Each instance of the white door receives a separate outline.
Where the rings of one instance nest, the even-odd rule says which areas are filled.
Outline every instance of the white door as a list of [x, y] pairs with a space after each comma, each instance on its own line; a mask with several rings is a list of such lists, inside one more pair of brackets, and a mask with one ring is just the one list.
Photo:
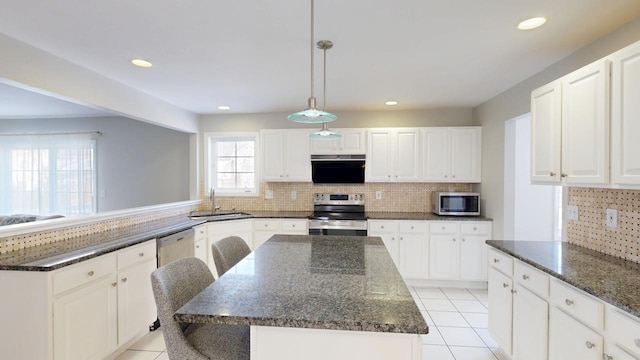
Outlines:
[[424, 279], [428, 278], [429, 274], [428, 258], [429, 244], [428, 238], [424, 235], [406, 234], [399, 234], [399, 239], [400, 261], [401, 266], [400, 271], [403, 277], [403, 278]]
[[640, 185], [640, 140], [640, 101], [637, 101], [640, 97], [640, 43], [636, 43], [615, 53], [610, 57], [612, 62], [611, 97], [611, 124], [612, 138], [611, 142], [612, 154], [611, 158], [612, 164], [612, 179], [614, 184], [623, 184]]
[[122, 272], [118, 272], [118, 344], [123, 344], [142, 332], [157, 318], [157, 312], [151, 286], [150, 275], [156, 268], [155, 258], [150, 261], [147, 261]]
[[194, 242], [194, 255], [197, 259], [198, 258], [206, 263], [208, 262], [207, 253], [207, 242], [206, 238]]
[[288, 130], [285, 135], [286, 143], [284, 150], [284, 160], [285, 164], [284, 179], [286, 181], [311, 181], [311, 169], [308, 130], [302, 130], [297, 131], [293, 130]]
[[521, 360], [546, 360], [548, 352], [548, 316], [549, 306], [547, 302], [521, 286], [516, 285], [515, 292], [513, 296], [513, 358]]
[[55, 300], [53, 304], [53, 331], [54, 335], [53, 342], [55, 360], [101, 360], [107, 357], [117, 346], [117, 281], [115, 276], [110, 276]]
[[450, 149], [448, 128], [426, 128], [422, 130], [423, 136], [423, 181], [448, 181], [448, 175], [450, 171]]
[[603, 350], [603, 340], [602, 336], [598, 334], [557, 308], [551, 306], [549, 321], [549, 360], [565, 360], [569, 359], [592, 360], [598, 360], [602, 359]]
[[609, 176], [609, 60], [600, 60], [573, 72], [562, 78], [562, 171], [566, 184], [608, 184]]
[[459, 240], [455, 234], [435, 234], [431, 233], [429, 237], [429, 270], [430, 278], [435, 279], [457, 279], [460, 275], [460, 244]]
[[450, 180], [457, 182], [480, 182], [481, 142], [481, 129], [476, 127], [463, 127], [459, 128], [450, 128], [451, 149], [450, 174]]
[[368, 146], [366, 170], [367, 177], [366, 181], [391, 181], [393, 165], [392, 130], [376, 129], [368, 131]]
[[486, 281], [487, 277], [487, 251], [485, 243], [487, 236], [477, 235], [461, 235], [460, 244], [460, 278], [463, 280], [475, 280]]
[[533, 91], [531, 97], [531, 133], [532, 137], [531, 154], [531, 181], [534, 183], [560, 183], [561, 177], [561, 160], [562, 98], [562, 88], [560, 80], [548, 84]]
[[371, 234], [370, 232], [369, 236], [379, 236], [382, 240], [393, 261], [396, 266], [396, 268], [400, 269], [399, 254], [399, 246], [398, 242], [397, 234], [393, 233], [387, 233]]
[[490, 335], [507, 354], [511, 354], [512, 348], [512, 296], [511, 292], [512, 286], [512, 279], [490, 266], [488, 273], [488, 323]]
[[346, 154], [366, 154], [365, 138], [364, 130], [358, 129], [341, 129], [342, 136], [339, 143], [340, 147], [339, 152]]
[[420, 178], [420, 173], [421, 169], [420, 164], [420, 152], [419, 147], [420, 139], [420, 132], [416, 129], [397, 130], [394, 139], [396, 152], [395, 153], [395, 163], [393, 177], [394, 181], [418, 181]]
[[262, 163], [261, 172], [263, 180], [274, 181], [282, 181], [283, 179], [285, 167], [284, 158], [284, 137], [282, 131], [276, 130], [265, 130], [261, 132], [262, 154]]

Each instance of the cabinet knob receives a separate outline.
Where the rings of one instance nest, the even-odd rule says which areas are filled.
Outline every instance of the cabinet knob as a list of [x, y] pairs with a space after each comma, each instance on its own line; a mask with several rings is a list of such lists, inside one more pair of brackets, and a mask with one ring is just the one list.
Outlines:
[[462, 238], [461, 241], [464, 242], [466, 241], [465, 238]]
[[90, 271], [86, 274], [91, 277], [92, 276], [95, 274], [94, 271]]
[[476, 231], [477, 229], [477, 227], [474, 227], [473, 230]]
[[388, 178], [391, 178], [391, 175], [388, 175]]
[[381, 229], [384, 229], [384, 226], [381, 226]]
[[140, 257], [144, 257], [144, 252], [142, 252], [138, 254], [139, 256]]
[[128, 279], [125, 277], [126, 278], [122, 278], [121, 280], [124, 284], [125, 281], [126, 283]]
[[394, 241], [395, 239], [395, 237], [392, 237], [391, 240]]
[[117, 286], [117, 282], [115, 282], [111, 283], [112, 288], [113, 287], [116, 287]]
[[268, 224], [264, 224], [264, 227], [268, 227]]
[[565, 178], [569, 176], [568, 175], [563, 173], [562, 172], [561, 177]]
[[199, 249], [200, 247], [200, 245], [196, 245], [196, 248]]
[[514, 289], [512, 289], [510, 290], [512, 294], [516, 294], [518, 292]]
[[574, 301], [570, 299], [565, 299], [565, 304], [568, 306], [570, 306], [574, 304]]
[[509, 286], [509, 284], [505, 283], [503, 283], [503, 288], [508, 288]]
[[499, 259], [495, 258], [493, 260], [494, 263], [498, 263], [499, 261]]
[[292, 227], [295, 228], [297, 226], [294, 224], [292, 224]]
[[414, 226], [411, 226], [411, 229], [414, 229]]
[[549, 176], [554, 177], [556, 174], [557, 173], [551, 172], [550, 171]]
[[443, 225], [441, 229], [444, 230], [445, 230], [445, 227]]
[[585, 341], [587, 342], [585, 344], [588, 349], [591, 349], [595, 347], [595, 344], [589, 341]]
[[455, 238], [451, 239], [454, 241], [452, 242], [456, 242], [456, 239]]
[[455, 178], [455, 175], [452, 175], [452, 178]]
[[444, 175], [444, 178], [447, 178], [447, 175]]
[[523, 274], [522, 276], [523, 280], [527, 280], [531, 277], [529, 275]]
[[606, 360], [614, 360], [613, 356], [609, 355], [605, 353], [603, 355], [603, 359]]

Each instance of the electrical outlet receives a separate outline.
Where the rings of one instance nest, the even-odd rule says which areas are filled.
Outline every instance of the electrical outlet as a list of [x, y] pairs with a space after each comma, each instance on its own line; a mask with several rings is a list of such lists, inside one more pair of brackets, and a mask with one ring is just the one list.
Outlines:
[[274, 195], [273, 190], [265, 190], [265, 198], [268, 199], [273, 199]]
[[376, 196], [376, 200], [381, 200], [382, 198], [382, 191], [376, 191], [375, 196]]
[[617, 228], [617, 217], [618, 213], [617, 209], [606, 209], [606, 226], [612, 228]]
[[578, 220], [579, 216], [579, 210], [578, 206], [574, 205], [568, 205], [567, 208], [567, 219], [570, 220]]
[[295, 200], [297, 197], [297, 192], [294, 190], [290, 192], [290, 194], [291, 200]]

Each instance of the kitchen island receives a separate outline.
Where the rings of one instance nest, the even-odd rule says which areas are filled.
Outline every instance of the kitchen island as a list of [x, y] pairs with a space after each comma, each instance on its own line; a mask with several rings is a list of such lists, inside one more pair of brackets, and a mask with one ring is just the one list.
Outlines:
[[380, 238], [373, 237], [288, 235], [275, 235], [177, 311], [174, 318], [180, 322], [251, 325], [251, 356], [253, 360], [270, 359], [408, 359], [417, 360], [422, 358], [420, 334], [428, 334], [428, 327]]

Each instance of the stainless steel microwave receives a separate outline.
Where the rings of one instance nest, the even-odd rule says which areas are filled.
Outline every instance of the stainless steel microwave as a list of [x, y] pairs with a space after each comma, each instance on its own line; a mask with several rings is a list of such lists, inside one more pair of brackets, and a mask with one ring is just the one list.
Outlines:
[[431, 208], [433, 213], [440, 215], [465, 216], [480, 216], [480, 201], [478, 193], [452, 192], [432, 192], [431, 197]]

